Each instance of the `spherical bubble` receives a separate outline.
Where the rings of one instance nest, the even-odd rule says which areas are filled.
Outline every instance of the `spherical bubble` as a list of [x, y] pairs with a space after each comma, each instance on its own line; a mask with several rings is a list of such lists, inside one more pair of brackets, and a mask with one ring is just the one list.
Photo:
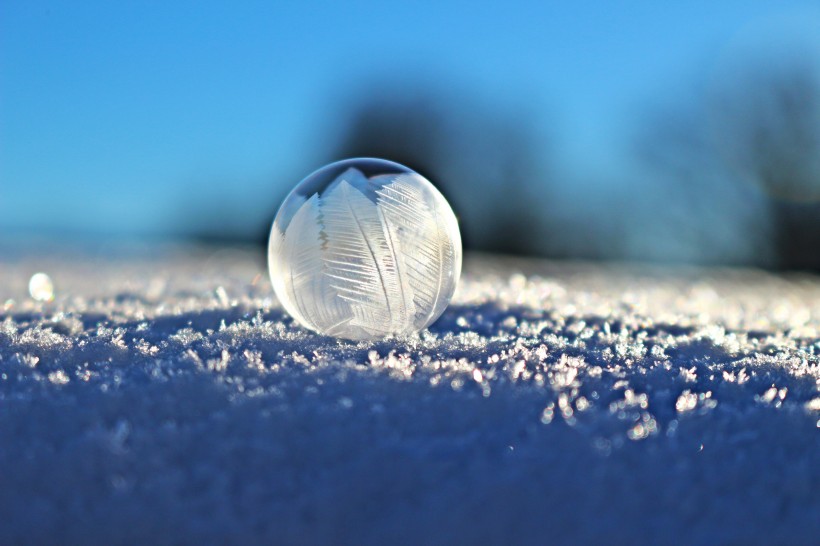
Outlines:
[[453, 296], [461, 271], [462, 253], [459, 229], [454, 213], [445, 199], [430, 182], [407, 167], [381, 159], [358, 158], [340, 161], [321, 168], [300, 182], [284, 201], [273, 223], [269, 245], [269, 271], [276, 295], [289, 314], [303, 326], [318, 333], [354, 340], [378, 339], [390, 335], [416, 332], [428, 326], [440, 316]]

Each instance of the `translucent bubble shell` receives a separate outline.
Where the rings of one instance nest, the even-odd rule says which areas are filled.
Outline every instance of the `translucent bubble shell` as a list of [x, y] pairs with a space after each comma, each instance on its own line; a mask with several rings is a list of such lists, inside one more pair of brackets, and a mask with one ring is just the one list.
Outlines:
[[284, 201], [273, 223], [269, 245], [269, 271], [276, 295], [288, 313], [303, 326], [318, 333], [354, 340], [369, 340], [419, 331], [432, 323], [440, 316], [453, 296], [461, 271], [462, 251], [458, 224], [452, 209], [437, 189], [421, 175], [399, 164], [379, 159], [359, 158], [340, 161], [321, 168], [300, 182]]

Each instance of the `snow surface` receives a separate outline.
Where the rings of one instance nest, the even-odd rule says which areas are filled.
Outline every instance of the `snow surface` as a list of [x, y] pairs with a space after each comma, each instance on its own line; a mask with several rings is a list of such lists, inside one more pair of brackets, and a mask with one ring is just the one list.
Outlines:
[[[297, 327], [276, 303], [258, 251], [168, 250], [110, 257], [53, 254], [47, 259], [12, 253], [0, 265], [0, 543], [102, 543], [430, 544], [665, 543], [817, 543], [820, 526], [820, 278], [776, 276], [756, 271], [675, 269], [538, 262], [471, 256], [454, 302], [430, 330], [416, 337], [358, 344], [317, 336]], [[42, 303], [27, 295], [28, 279], [41, 270], [54, 281], [56, 300]]]

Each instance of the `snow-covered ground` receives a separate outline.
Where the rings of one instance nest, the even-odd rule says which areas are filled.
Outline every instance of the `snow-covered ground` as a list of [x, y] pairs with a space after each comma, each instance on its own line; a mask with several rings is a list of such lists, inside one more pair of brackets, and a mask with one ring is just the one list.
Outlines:
[[[820, 279], [732, 270], [660, 269], [469, 258], [455, 301], [431, 329], [414, 338], [355, 344], [314, 335], [296, 326], [277, 306], [259, 252], [182, 250], [99, 257], [55, 253], [44, 259], [13, 253], [0, 261], [0, 543], [56, 543], [475, 544], [640, 543], [739, 544], [744, 543], [817, 544], [820, 531]], [[39, 270], [52, 276], [56, 300], [39, 304], [29, 297], [28, 281]]]

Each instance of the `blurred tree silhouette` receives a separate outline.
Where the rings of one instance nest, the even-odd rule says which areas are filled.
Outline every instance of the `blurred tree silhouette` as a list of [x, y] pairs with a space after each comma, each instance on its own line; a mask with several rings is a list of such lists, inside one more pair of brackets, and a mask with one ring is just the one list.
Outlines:
[[639, 156], [649, 184], [647, 195], [655, 195], [654, 234], [667, 230], [667, 250], [674, 254], [676, 245], [687, 261], [772, 266], [787, 269], [820, 269], [820, 77], [817, 66], [804, 57], [789, 58], [779, 55], [776, 64], [745, 60], [739, 67], [722, 74], [720, 82], [696, 101], [691, 110], [686, 107], [649, 118], [638, 141]]
[[631, 223], [627, 230], [625, 255], [630, 258], [703, 264], [751, 265], [772, 266], [771, 230], [768, 200], [762, 192], [729, 170], [714, 145], [706, 125], [708, 113], [703, 100], [689, 106], [648, 115], [643, 119], [636, 145], [639, 164], [637, 179], [630, 189], [637, 199], [634, 211], [624, 220]]
[[343, 135], [336, 158], [363, 156], [381, 157], [407, 165], [431, 180], [448, 199], [459, 217], [465, 248], [493, 252], [530, 254], [546, 252], [545, 237], [538, 236], [545, 232], [546, 216], [541, 205], [547, 202], [543, 192], [547, 176], [532, 126], [525, 115], [477, 104], [473, 98], [449, 98], [431, 89], [404, 90], [397, 94], [368, 94], [353, 108], [347, 131]]
[[820, 62], [809, 55], [802, 54], [788, 59], [779, 58], [777, 64], [754, 62], [742, 67], [729, 85], [720, 86], [714, 94], [712, 106], [714, 129], [719, 150], [729, 166], [742, 177], [761, 187], [770, 197], [775, 230], [777, 265], [783, 268], [797, 268], [820, 269]]
[[[369, 85], [353, 95], [360, 98], [352, 106], [339, 109], [349, 113], [346, 119], [331, 115], [329, 119], [339, 120], [343, 129], [335, 152], [310, 163], [300, 175], [274, 177], [281, 180], [297, 180], [322, 163], [349, 157], [379, 157], [402, 163], [424, 175], [445, 195], [458, 216], [465, 249], [517, 254], [550, 254], [561, 241], [546, 236], [551, 215], [545, 210], [550, 201], [547, 171], [532, 119], [524, 113], [490, 104], [482, 104], [472, 96], [449, 96], [435, 85], [419, 86], [400, 85], [385, 94], [381, 85]], [[232, 244], [252, 241], [266, 245], [274, 212], [259, 219], [259, 230], [248, 233], [246, 207], [227, 196], [215, 201], [211, 195], [198, 207], [189, 207], [190, 197], [184, 199], [186, 206], [181, 213], [188, 216], [192, 239], [209, 243]], [[291, 188], [284, 185], [275, 189], [283, 198]], [[184, 191], [186, 195], [197, 195], [192, 185]], [[333, 133], [326, 126], [320, 134]], [[272, 191], [262, 185], [259, 191]], [[383, 93], [373, 93], [373, 89], [381, 89]]]

